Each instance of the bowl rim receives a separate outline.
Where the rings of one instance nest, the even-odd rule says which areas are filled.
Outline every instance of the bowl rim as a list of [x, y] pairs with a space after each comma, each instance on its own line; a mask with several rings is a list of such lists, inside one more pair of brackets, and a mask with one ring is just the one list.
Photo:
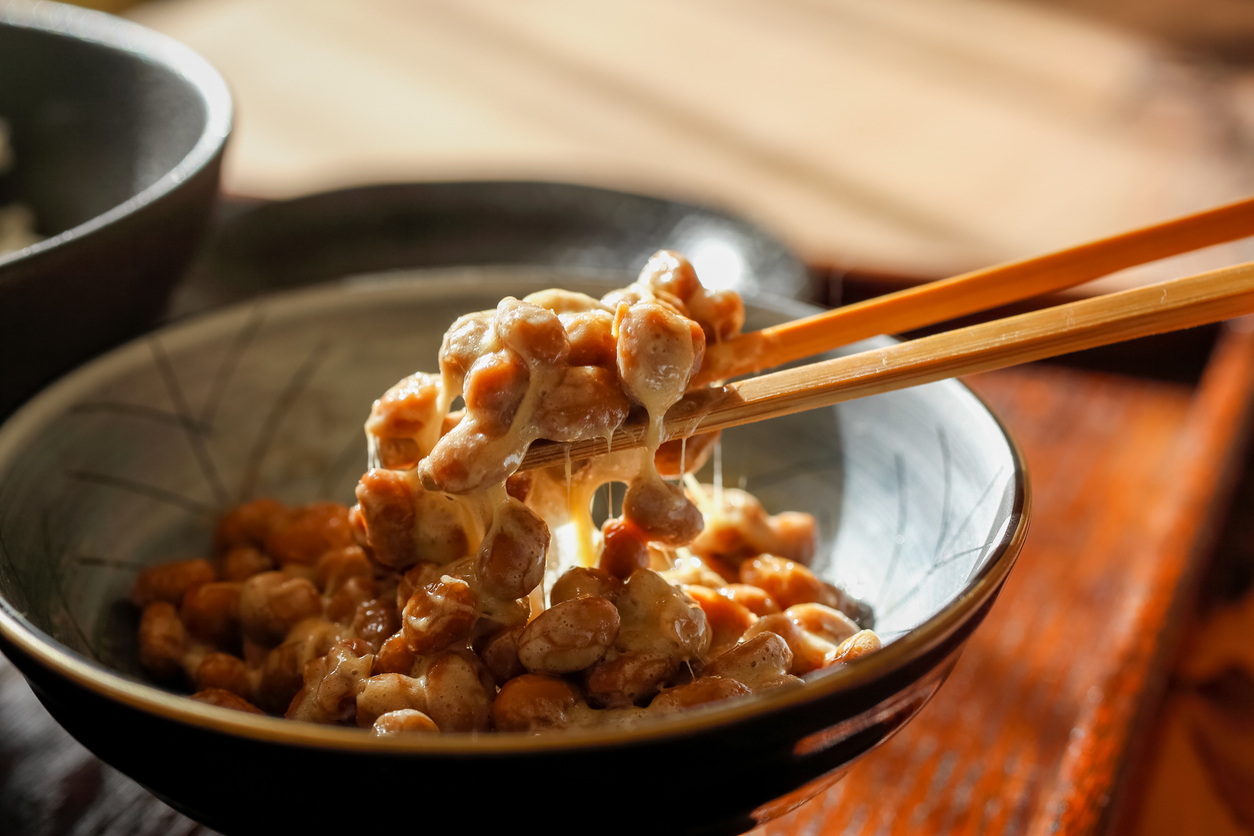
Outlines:
[[233, 125], [233, 104], [227, 82], [208, 61], [189, 47], [172, 38], [136, 23], [106, 13], [45, 0], [33, 3], [22, 0], [0, 1], [0, 26], [34, 30], [52, 35], [95, 44], [126, 54], [139, 61], [160, 66], [188, 82], [200, 96], [205, 108], [205, 124], [196, 142], [184, 157], [152, 184], [110, 209], [82, 223], [23, 248], [0, 255], [0, 268], [39, 255], [69, 241], [85, 237], [157, 201], [208, 166], [223, 149]]
[[[870, 686], [945, 643], [995, 595], [1014, 565], [1027, 533], [1032, 503], [1025, 458], [1004, 424], [982, 399], [957, 379], [938, 383], [958, 387], [988, 413], [1000, 430], [1013, 464], [1014, 495], [1004, 533], [981, 569], [954, 598], [931, 617], [875, 653], [809, 681], [801, 686], [660, 717], [630, 728], [567, 729], [555, 734], [501, 733], [375, 737], [359, 729], [295, 722], [282, 718], [254, 715], [202, 703], [157, 686], [139, 682], [82, 656], [32, 624], [6, 600], [0, 597], [0, 637], [41, 665], [99, 696], [174, 722], [269, 743], [372, 754], [501, 755], [643, 744], [727, 727]], [[319, 309], [349, 294], [396, 294], [409, 298], [468, 290], [468, 284], [491, 285], [508, 273], [515, 282], [520, 274], [543, 274], [551, 280], [578, 279], [578, 270], [566, 275], [549, 270], [492, 266], [401, 271], [277, 293], [177, 322], [140, 336], [74, 370], [38, 394], [0, 425], [0, 473], [5, 472], [28, 436], [44, 423], [49, 412], [56, 414], [78, 381], [130, 360], [127, 355], [145, 347], [150, 338], [217, 328], [240, 317], [255, 315], [259, 308], [278, 308], [289, 316], [303, 308]], [[791, 315], [814, 313], [815, 306], [763, 294], [747, 294], [746, 302], [767, 304]], [[425, 276], [420, 282], [401, 276], [418, 272]]]

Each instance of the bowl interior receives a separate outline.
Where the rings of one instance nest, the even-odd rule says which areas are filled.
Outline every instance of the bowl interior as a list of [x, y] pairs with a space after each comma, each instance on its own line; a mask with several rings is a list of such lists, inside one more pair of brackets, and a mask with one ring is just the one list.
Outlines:
[[[141, 680], [133, 640], [137, 615], [125, 601], [139, 566], [206, 553], [215, 515], [247, 497], [274, 496], [291, 504], [329, 498], [351, 503], [355, 484], [366, 465], [362, 424], [374, 398], [414, 370], [432, 369], [444, 329], [461, 313], [493, 307], [500, 298], [557, 285], [599, 293], [607, 289], [572, 276], [494, 269], [424, 271], [404, 278], [371, 279], [279, 295], [157, 332], [97, 360], [54, 385], [16, 414], [0, 432], [0, 605], [57, 642], [105, 667]], [[1012, 520], [1017, 473], [1014, 452], [997, 422], [965, 386], [944, 382], [731, 430], [724, 435], [722, 458], [723, 482], [751, 490], [771, 512], [798, 510], [815, 514], [821, 531], [817, 571], [874, 606], [877, 631], [889, 642], [926, 621], [958, 596], [997, 550]], [[751, 303], [748, 327], [755, 328], [810, 312], [804, 305], [776, 300]], [[712, 464], [700, 476], [710, 482]]]
[[196, 73], [182, 71], [178, 64], [184, 50], [169, 48], [164, 39], [127, 22], [103, 15], [45, 3], [38, 9], [16, 4], [0, 11], [0, 118], [8, 122], [14, 167], [0, 178], [0, 206], [18, 200], [33, 209], [39, 235], [52, 236], [86, 222], [148, 189], [185, 159], [199, 142], [210, 120], [210, 105]]

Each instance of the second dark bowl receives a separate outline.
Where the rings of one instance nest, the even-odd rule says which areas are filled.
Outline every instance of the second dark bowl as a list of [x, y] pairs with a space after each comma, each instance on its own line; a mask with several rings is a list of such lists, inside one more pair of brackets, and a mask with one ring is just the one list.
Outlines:
[[186, 266], [203, 231], [216, 197], [222, 153], [231, 128], [232, 106], [224, 80], [205, 60], [171, 39], [112, 16], [47, 2], [38, 4], [7, 3], [0, 7], [0, 116], [9, 124], [14, 161], [12, 171], [0, 176], [0, 206], [19, 201], [33, 210], [41, 242], [0, 256], [0, 417], [60, 373], [151, 325], [164, 307], [171, 287]]

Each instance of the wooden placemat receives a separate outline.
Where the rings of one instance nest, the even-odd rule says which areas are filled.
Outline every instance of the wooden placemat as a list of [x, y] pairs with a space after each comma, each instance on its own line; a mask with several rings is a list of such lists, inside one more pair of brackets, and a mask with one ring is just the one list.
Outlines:
[[826, 833], [873, 834], [1090, 833], [1103, 829], [1113, 814], [1126, 763], [1139, 757], [1138, 720], [1155, 706], [1164, 678], [1163, 656], [1173, 651], [1182, 612], [1190, 601], [1200, 554], [1230, 484], [1233, 445], [1244, 435], [1254, 357], [1254, 338], [1231, 330], [1222, 339], [1199, 387], [1042, 365], [980, 376], [970, 381], [1006, 423], [1025, 451], [1033, 486], [1033, 520], [1026, 547], [994, 610], [971, 641], [950, 679], [920, 716], [828, 793], [765, 830], [769, 834]]

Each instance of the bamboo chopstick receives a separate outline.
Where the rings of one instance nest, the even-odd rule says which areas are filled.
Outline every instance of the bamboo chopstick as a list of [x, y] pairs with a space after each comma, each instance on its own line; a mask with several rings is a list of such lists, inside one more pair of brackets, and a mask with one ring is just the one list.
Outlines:
[[[736, 382], [720, 388], [694, 390], [667, 414], [663, 438], [678, 438], [831, 405], [853, 399], [965, 374], [992, 370], [1131, 339], [1207, 324], [1254, 311], [1254, 261], [1236, 266], [1063, 305]], [[532, 444], [519, 469], [531, 469], [605, 454], [608, 449], [605, 438], [572, 443], [538, 442]], [[621, 427], [612, 437], [613, 451], [643, 446], [645, 426], [637, 424]]]
[[1252, 198], [1041, 256], [988, 268], [879, 297], [773, 327], [747, 333], [720, 344], [709, 346], [696, 382], [700, 384], [722, 381], [821, 353], [874, 335], [899, 333], [1044, 294], [1070, 288], [1131, 266], [1254, 235], [1254, 198]]

